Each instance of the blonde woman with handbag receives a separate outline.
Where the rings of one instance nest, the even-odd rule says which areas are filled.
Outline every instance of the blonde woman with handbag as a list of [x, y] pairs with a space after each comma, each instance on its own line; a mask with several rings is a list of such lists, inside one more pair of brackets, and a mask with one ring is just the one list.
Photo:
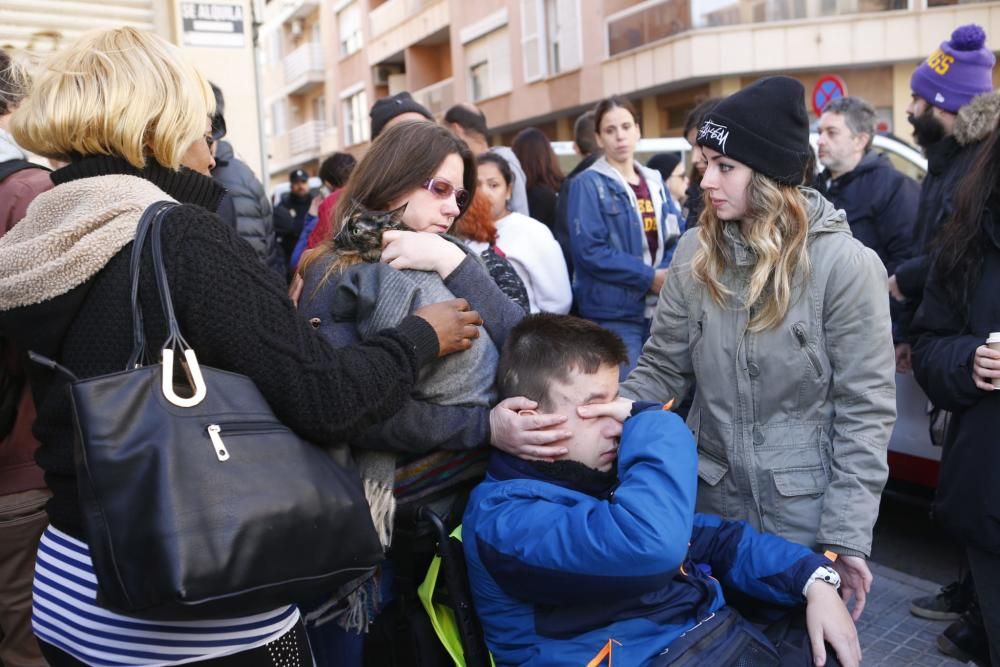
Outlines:
[[[312, 443], [337, 443], [389, 417], [406, 402], [422, 367], [437, 356], [465, 348], [478, 333], [479, 316], [459, 303], [434, 304], [363, 344], [339, 350], [329, 347], [296, 312], [279, 277], [261, 267], [252, 249], [213, 213], [225, 193], [207, 174], [212, 164], [210, 122], [214, 101], [207, 81], [163, 39], [129, 27], [91, 33], [53, 56], [36, 81], [31, 97], [14, 112], [10, 132], [26, 150], [69, 163], [52, 174], [53, 188], [37, 197], [19, 225], [0, 240], [0, 326], [23, 349], [43, 354], [82, 379], [125, 371], [133, 344], [130, 261], [140, 215], [155, 202], [176, 202], [159, 223], [163, 258], [177, 320], [202, 365], [248, 376], [282, 424]], [[46, 508], [50, 522], [41, 539], [35, 570], [33, 628], [48, 662], [55, 667], [95, 664], [160, 665], [197, 663], [221, 666], [313, 664], [297, 607], [291, 604], [243, 611], [234, 616], [209, 618], [195, 606], [189, 613], [154, 620], [104, 608], [95, 567], [100, 546], [87, 531], [74, 457], [74, 421], [66, 376], [31, 367], [30, 381], [39, 412], [34, 431], [41, 444], [37, 456], [53, 495]], [[165, 340], [167, 328], [153, 276], [153, 254], [148, 245], [139, 259], [138, 297], [151, 353]], [[172, 558], [151, 543], [140, 565]], [[136, 514], [164, 502], [152, 493], [136, 502]], [[121, 406], [123, 425], [134, 417]]]

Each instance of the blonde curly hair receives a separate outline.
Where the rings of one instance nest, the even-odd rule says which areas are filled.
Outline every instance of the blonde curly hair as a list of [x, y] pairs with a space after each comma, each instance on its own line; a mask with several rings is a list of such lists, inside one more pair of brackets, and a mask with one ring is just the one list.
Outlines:
[[725, 226], [729, 223], [718, 218], [710, 201], [699, 216], [698, 246], [692, 258], [692, 272], [695, 279], [704, 284], [714, 302], [723, 307], [732, 295], [742, 300], [742, 306], [750, 310], [749, 331], [760, 331], [775, 327], [782, 322], [791, 304], [795, 279], [805, 280], [809, 270], [807, 243], [809, 224], [805, 200], [797, 186], [781, 184], [754, 170], [747, 188], [747, 210], [741, 225], [743, 240], [756, 259], [744, 294], [736, 295], [722, 283], [721, 275], [734, 264], [729, 241], [725, 235]]

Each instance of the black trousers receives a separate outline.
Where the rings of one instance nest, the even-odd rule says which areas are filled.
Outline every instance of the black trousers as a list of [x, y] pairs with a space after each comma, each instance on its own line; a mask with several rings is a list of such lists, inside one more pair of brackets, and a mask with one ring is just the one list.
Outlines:
[[[289, 632], [275, 640], [260, 647], [215, 659], [192, 663], [207, 667], [313, 667], [313, 659], [304, 627], [301, 620]], [[39, 644], [43, 655], [51, 667], [87, 667], [86, 663], [52, 645], [40, 640]]]
[[[736, 609], [726, 606], [708, 619], [672, 642], [664, 652], [651, 661], [651, 667], [773, 667], [813, 667], [814, 663], [811, 644], [806, 627], [804, 607], [784, 611], [782, 615], [765, 624], [751, 622]], [[828, 643], [826, 667], [841, 667], [833, 648]]]
[[980, 550], [969, 545], [966, 550], [969, 563], [979, 604], [989, 641], [991, 659], [992, 665], [1000, 665], [1000, 555]]

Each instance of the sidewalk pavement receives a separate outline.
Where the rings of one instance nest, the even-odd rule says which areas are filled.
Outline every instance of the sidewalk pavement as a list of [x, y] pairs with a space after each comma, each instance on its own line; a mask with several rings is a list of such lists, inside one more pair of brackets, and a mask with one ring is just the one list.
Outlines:
[[869, 563], [875, 579], [862, 616], [857, 625], [863, 653], [862, 664], [866, 667], [958, 667], [966, 664], [939, 653], [936, 644], [937, 636], [947, 627], [948, 622], [927, 620], [913, 616], [909, 610], [911, 600], [918, 596], [936, 593], [940, 585], [875, 563]]

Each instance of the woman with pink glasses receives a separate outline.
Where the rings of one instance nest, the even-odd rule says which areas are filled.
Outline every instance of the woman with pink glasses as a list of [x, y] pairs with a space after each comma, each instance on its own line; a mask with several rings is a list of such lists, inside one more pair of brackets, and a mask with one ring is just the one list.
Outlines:
[[[416, 540], [416, 509], [424, 504], [446, 518], [455, 499], [483, 478], [489, 443], [489, 411], [496, 398], [494, 386], [499, 351], [509, 331], [526, 313], [500, 290], [477, 255], [460, 242], [445, 235], [470, 204], [477, 179], [477, 165], [467, 146], [447, 129], [428, 122], [410, 120], [383, 131], [354, 170], [336, 206], [331, 237], [302, 261], [303, 286], [298, 309], [338, 348], [367, 338], [424, 304], [460, 297], [478, 309], [484, 321], [484, 333], [447, 364], [433, 364], [422, 376], [409, 401], [397, 415], [349, 443], [365, 485], [374, 520], [390, 556], [376, 583], [369, 582], [343, 602], [331, 596], [302, 605], [317, 664], [357, 664], [363, 641], [368, 664], [390, 664], [378, 651], [392, 651], [393, 643], [407, 640], [399, 635], [396, 614], [407, 615], [407, 601], [416, 601], [415, 586], [423, 576], [432, 555], [433, 542]], [[359, 261], [374, 259], [382, 246], [381, 261]], [[340, 623], [322, 623], [336, 617]], [[369, 621], [374, 621], [365, 641]]]

